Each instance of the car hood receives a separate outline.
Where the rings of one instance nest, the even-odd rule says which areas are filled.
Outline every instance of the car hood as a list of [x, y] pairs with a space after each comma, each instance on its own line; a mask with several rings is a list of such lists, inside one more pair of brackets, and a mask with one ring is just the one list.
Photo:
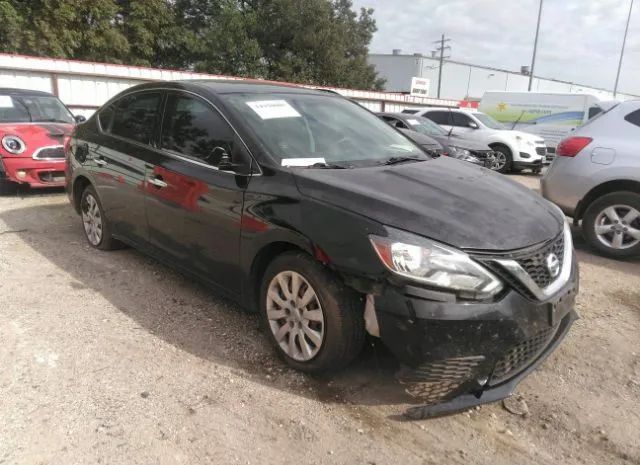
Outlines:
[[7, 135], [12, 135], [20, 137], [25, 143], [28, 151], [32, 147], [40, 147], [46, 145], [62, 145], [65, 138], [69, 136], [73, 128], [73, 124], [59, 123], [35, 122], [37, 123], [0, 123], [0, 137]]
[[444, 156], [430, 161], [388, 166], [338, 170], [308, 169], [296, 169], [295, 174], [299, 190], [304, 196], [364, 215], [383, 224], [424, 236], [459, 248], [492, 251], [514, 250], [555, 238], [561, 232], [564, 219], [555, 207], [529, 189], [497, 173]]
[[439, 136], [432, 136], [436, 139], [443, 144], [458, 147], [469, 150], [474, 151], [488, 151], [492, 149], [489, 146], [483, 143], [468, 139], [458, 135], [452, 134], [450, 137], [445, 135]]
[[505, 135], [514, 139], [515, 141], [519, 136], [522, 140], [536, 142], [544, 142], [543, 138], [537, 135], [521, 131], [505, 129], [506, 130], [501, 130], [502, 135]]

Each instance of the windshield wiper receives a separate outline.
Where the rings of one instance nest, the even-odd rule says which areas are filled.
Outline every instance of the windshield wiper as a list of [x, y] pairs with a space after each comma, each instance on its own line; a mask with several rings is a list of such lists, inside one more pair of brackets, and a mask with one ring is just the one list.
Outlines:
[[334, 163], [323, 163], [319, 162], [305, 167], [308, 168], [329, 169], [346, 169], [351, 168], [353, 167], [349, 165], [347, 166], [343, 165]]
[[391, 165], [412, 161], [426, 161], [426, 159], [425, 158], [406, 156], [395, 156], [388, 159], [381, 163], [383, 165]]

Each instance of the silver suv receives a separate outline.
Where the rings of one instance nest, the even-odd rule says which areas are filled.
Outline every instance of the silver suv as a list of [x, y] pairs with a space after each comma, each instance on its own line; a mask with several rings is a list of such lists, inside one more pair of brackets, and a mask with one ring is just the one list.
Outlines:
[[559, 206], [577, 225], [581, 220], [583, 233], [588, 242], [601, 253], [612, 258], [623, 258], [640, 254], [640, 99], [621, 103], [595, 117], [574, 131], [571, 136], [563, 140], [557, 147], [557, 157], [541, 181], [542, 195]]

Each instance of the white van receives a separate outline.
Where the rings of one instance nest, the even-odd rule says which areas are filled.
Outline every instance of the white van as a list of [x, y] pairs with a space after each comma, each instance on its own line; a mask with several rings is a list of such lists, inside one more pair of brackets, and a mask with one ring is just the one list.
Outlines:
[[479, 106], [479, 110], [489, 115], [507, 127], [541, 136], [547, 144], [547, 153], [553, 157], [557, 145], [571, 131], [602, 111], [599, 106], [600, 100], [595, 96], [583, 94], [556, 93], [514, 92], [487, 91], [482, 98]]

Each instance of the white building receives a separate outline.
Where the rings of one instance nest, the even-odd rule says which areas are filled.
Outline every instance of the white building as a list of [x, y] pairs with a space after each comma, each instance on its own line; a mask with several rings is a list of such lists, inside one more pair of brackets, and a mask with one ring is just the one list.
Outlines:
[[[475, 100], [480, 99], [485, 91], [528, 91], [529, 75], [511, 71], [448, 60], [445, 59], [442, 72], [441, 97], [456, 100], [470, 99]], [[379, 76], [386, 79], [385, 92], [410, 92], [412, 77], [427, 78], [430, 82], [430, 98], [437, 95], [439, 69], [439, 59], [418, 54], [410, 55], [402, 54], [400, 50], [394, 50], [393, 54], [370, 54], [368, 60], [370, 64], [374, 65]], [[613, 100], [613, 91], [570, 82], [536, 76], [533, 80], [532, 91], [539, 92], [580, 93], [593, 95], [602, 100]], [[635, 95], [618, 93], [616, 98], [622, 100], [640, 97]]]

